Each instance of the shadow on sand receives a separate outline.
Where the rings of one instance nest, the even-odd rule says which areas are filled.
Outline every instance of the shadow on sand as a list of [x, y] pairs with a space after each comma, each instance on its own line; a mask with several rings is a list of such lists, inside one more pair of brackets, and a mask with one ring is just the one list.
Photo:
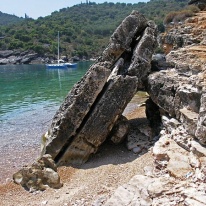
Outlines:
[[[117, 145], [113, 143], [110, 139], [107, 139], [100, 147], [97, 153], [93, 154], [86, 163], [76, 166], [78, 165], [72, 165], [72, 167], [80, 169], [89, 169], [99, 167], [103, 165], [107, 165], [111, 164], [116, 165], [121, 164], [125, 164], [131, 162], [140, 157], [149, 151], [150, 147], [154, 146], [154, 141], [149, 142], [149, 147], [143, 149], [141, 153], [137, 154], [136, 154], [132, 151], [128, 150], [127, 145], [126, 147], [127, 142], [127, 138], [123, 143]], [[142, 125], [147, 122], [147, 118], [137, 118], [129, 120], [130, 128], [131, 128], [133, 133], [138, 135], [139, 131], [137, 127], [138, 125]], [[148, 144], [148, 139], [145, 139], [145, 143], [147, 142]], [[137, 130], [137, 132], [134, 131]]]

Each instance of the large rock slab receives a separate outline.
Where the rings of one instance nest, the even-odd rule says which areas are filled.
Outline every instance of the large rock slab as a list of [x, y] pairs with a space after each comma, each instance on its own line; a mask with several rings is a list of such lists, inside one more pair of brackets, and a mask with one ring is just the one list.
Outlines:
[[74, 138], [73, 142], [68, 147], [63, 155], [60, 160], [61, 163], [81, 163], [86, 161], [91, 153], [95, 153], [99, 146], [104, 142], [106, 138], [109, 134], [113, 127], [115, 123], [119, 118], [126, 106], [132, 98], [136, 92], [137, 81], [137, 77], [132, 77], [126, 76], [125, 78], [119, 75], [114, 78], [109, 80], [108, 85], [103, 94], [101, 98], [97, 103], [95, 107], [91, 112], [88, 119], [82, 128]]
[[110, 70], [98, 64], [93, 65], [83, 78], [73, 88], [69, 93], [65, 100], [55, 115], [53, 119], [51, 127], [47, 133], [43, 138], [43, 144], [42, 153], [46, 153], [51, 154], [54, 160], [62, 148], [68, 141], [72, 140], [72, 138], [76, 133], [77, 130], [80, 126], [83, 120], [89, 111], [92, 105], [102, 90], [110, 74]]
[[154, 33], [154, 32], [156, 29], [156, 25], [152, 22], [148, 22], [149, 26], [145, 29], [143, 34], [139, 42], [134, 49], [133, 55], [132, 58], [131, 63], [128, 69], [128, 75], [135, 76], [139, 77], [138, 78], [138, 87], [139, 89], [143, 89], [145, 88], [145, 84], [144, 84], [147, 78], [147, 77], [151, 70], [151, 59], [154, 52], [154, 48], [156, 47], [156, 36]]
[[[54, 117], [50, 128], [46, 134], [42, 137], [42, 154], [50, 154], [57, 164], [82, 163], [86, 161], [91, 153], [95, 153], [100, 145], [106, 140], [115, 124], [121, 116], [126, 106], [134, 95], [138, 88], [142, 87], [143, 82], [150, 71], [150, 62], [156, 46], [157, 26], [152, 22], [148, 22], [145, 17], [136, 11], [134, 11], [127, 17], [126, 17], [110, 38], [109, 44], [103, 53], [98, 59], [90, 68], [83, 78], [73, 87], [56, 113]], [[141, 63], [137, 62], [141, 59]]]

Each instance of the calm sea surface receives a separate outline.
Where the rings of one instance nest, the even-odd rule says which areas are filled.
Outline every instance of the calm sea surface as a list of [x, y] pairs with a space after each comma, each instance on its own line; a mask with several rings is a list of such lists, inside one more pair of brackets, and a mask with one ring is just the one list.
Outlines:
[[0, 183], [5, 183], [7, 178], [12, 178], [12, 175], [24, 165], [30, 164], [40, 155], [41, 137], [48, 129], [51, 124], [51, 121], [55, 113], [63, 101], [69, 91], [77, 81], [79, 81], [89, 68], [91, 62], [79, 62], [77, 68], [59, 69], [48, 69], [43, 65], [14, 65], [0, 66], [0, 157]]
[[59, 69], [48, 69], [43, 65], [14, 65], [0, 66], [0, 128], [1, 134], [0, 138], [1, 142], [7, 142], [20, 132], [21, 134], [30, 132], [35, 127], [43, 127], [48, 124], [54, 115], [64, 98], [75, 83], [81, 79], [90, 66], [91, 62], [79, 62], [77, 68]]

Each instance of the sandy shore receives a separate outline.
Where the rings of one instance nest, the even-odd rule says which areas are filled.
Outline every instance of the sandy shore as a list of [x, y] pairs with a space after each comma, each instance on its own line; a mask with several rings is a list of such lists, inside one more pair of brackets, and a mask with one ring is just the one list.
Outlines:
[[[39, 156], [40, 150], [41, 135], [47, 130], [51, 122], [51, 118], [53, 114], [50, 114], [42, 118], [40, 122], [44, 122], [44, 124], [33, 125], [33, 127], [24, 129], [16, 132], [14, 137], [10, 137], [12, 135], [8, 134], [7, 135], [12, 139], [5, 142], [0, 148], [1, 159], [0, 164], [1, 169], [0, 174], [0, 201], [4, 206], [19, 205], [17, 206], [34, 205], [49, 205], [54, 206], [65, 205], [91, 205], [95, 200], [103, 198], [102, 202], [110, 197], [110, 196], [117, 187], [129, 181], [135, 174], [143, 174], [143, 168], [147, 165], [152, 165], [153, 160], [150, 151], [144, 154], [136, 155], [132, 152], [127, 150], [125, 144], [115, 145], [112, 142], [108, 141], [102, 145], [98, 152], [85, 164], [78, 168], [70, 167], [60, 167], [58, 171], [64, 186], [58, 190], [49, 189], [43, 192], [31, 193], [25, 190], [20, 186], [13, 183], [12, 179], [12, 175], [24, 165], [31, 164]], [[145, 119], [145, 108], [137, 106], [145, 101], [145, 96], [141, 97], [135, 96], [124, 111], [124, 115], [131, 121], [141, 119]], [[50, 120], [45, 123], [45, 119]]]
[[[3, 141], [0, 146], [0, 156], [2, 157], [0, 161], [0, 184], [5, 183], [11, 179], [13, 174], [20, 169], [24, 165], [31, 164], [34, 160], [38, 158], [40, 151], [41, 136], [47, 131], [51, 123], [51, 120], [57, 108], [47, 110], [47, 112], [43, 111], [41, 115], [42, 116], [38, 115], [38, 119], [36, 118], [37, 114], [35, 116], [31, 116], [29, 120], [16, 119], [9, 123], [10, 129], [5, 132], [3, 130], [1, 134]], [[128, 105], [125, 110], [123, 114], [126, 115], [131, 114], [134, 110], [138, 109], [138, 105], [144, 102], [146, 97], [144, 92], [134, 96], [132, 100]]]
[[[8, 183], [0, 185], [0, 201], [4, 206], [19, 205], [17, 206], [35, 205], [64, 206], [77, 205], [81, 206], [86, 205], [92, 205], [97, 199], [103, 201], [103, 202], [110, 197], [114, 190], [119, 186], [127, 182], [135, 175], [144, 173], [143, 168], [146, 166], [151, 166], [153, 163], [152, 156], [150, 151], [137, 155], [126, 149], [125, 143], [119, 145], [115, 145], [109, 141], [103, 144], [98, 152], [92, 157], [91, 157], [87, 163], [78, 168], [68, 167], [61, 167], [58, 169], [61, 179], [64, 184], [62, 188], [57, 190], [49, 189], [43, 192], [31, 193], [27, 192], [21, 187], [7, 180]], [[38, 144], [34, 147], [29, 147], [22, 151], [18, 149], [11, 154], [19, 157], [16, 161], [15, 167], [6, 162], [3, 167], [7, 168], [3, 170], [4, 176], [10, 178], [13, 173], [21, 164], [30, 162], [38, 156]], [[134, 107], [132, 112], [127, 113], [127, 116], [131, 121], [145, 118], [144, 107], [136, 108], [133, 104], [128, 106]]]

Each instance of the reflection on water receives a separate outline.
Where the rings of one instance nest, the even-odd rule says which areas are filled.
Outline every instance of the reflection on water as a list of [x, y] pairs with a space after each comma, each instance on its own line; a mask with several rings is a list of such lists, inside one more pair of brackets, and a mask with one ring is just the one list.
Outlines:
[[43, 65], [12, 65], [0, 66], [0, 123], [1, 139], [10, 138], [18, 133], [18, 130], [28, 130], [27, 133], [35, 124], [35, 127], [41, 126], [51, 120], [55, 112], [68, 92], [76, 82], [80, 80], [90, 66], [91, 62], [79, 62], [77, 68], [59, 69], [48, 69]]

